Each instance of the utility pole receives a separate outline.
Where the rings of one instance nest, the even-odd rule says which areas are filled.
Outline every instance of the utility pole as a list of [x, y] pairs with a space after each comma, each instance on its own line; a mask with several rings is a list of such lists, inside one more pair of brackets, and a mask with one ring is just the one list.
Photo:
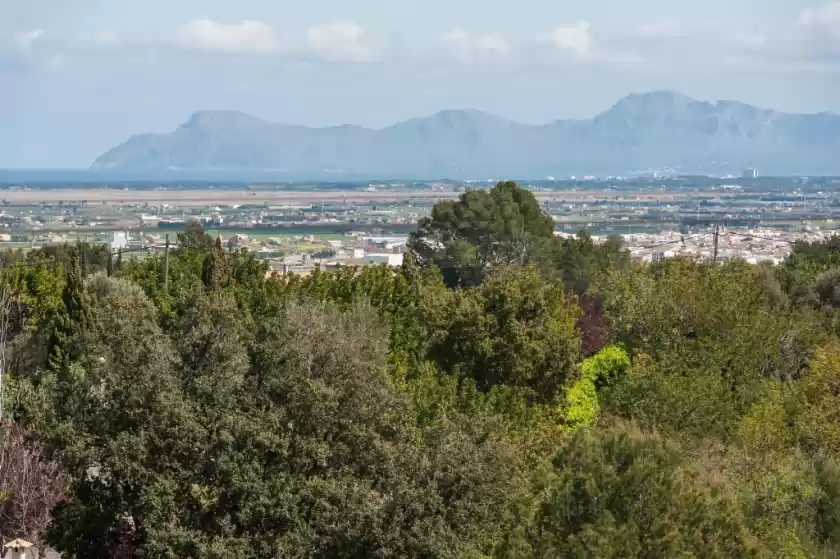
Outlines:
[[714, 240], [713, 263], [716, 264], [718, 259], [718, 255], [719, 233], [719, 225], [715, 225]]
[[169, 265], [169, 259], [170, 237], [168, 232], [165, 237], [165, 247], [164, 270], [164, 286], [166, 291], [168, 292]]

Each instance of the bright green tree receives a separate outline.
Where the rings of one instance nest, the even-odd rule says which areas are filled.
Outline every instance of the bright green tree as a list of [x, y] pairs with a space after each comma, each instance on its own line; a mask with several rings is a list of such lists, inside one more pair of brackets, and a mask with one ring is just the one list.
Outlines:
[[622, 347], [613, 345], [605, 347], [597, 354], [584, 360], [579, 367], [579, 376], [570, 384], [564, 387], [565, 397], [564, 405], [561, 411], [565, 425], [570, 429], [593, 425], [597, 419], [601, 409], [598, 392], [611, 387], [629, 372], [631, 365], [630, 357]]

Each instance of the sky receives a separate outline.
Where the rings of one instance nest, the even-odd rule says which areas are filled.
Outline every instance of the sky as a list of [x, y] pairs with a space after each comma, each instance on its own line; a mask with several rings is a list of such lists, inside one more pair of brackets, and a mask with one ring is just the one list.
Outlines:
[[840, 1], [788, 0], [708, 0], [689, 2], [666, 0], [353, 0], [0, 0], [0, 168], [86, 168], [101, 153], [137, 133], [171, 131], [197, 110], [235, 109], [274, 121], [316, 126], [351, 124], [379, 127], [446, 109], [475, 108], [527, 123], [595, 116], [629, 93], [669, 89], [703, 100], [737, 100], [768, 108], [793, 112], [840, 112]]

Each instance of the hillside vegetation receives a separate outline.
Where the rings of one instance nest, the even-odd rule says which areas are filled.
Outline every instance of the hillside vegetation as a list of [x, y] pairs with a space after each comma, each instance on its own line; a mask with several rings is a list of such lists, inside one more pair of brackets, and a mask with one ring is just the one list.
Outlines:
[[0, 277], [0, 357], [4, 375], [0, 477], [0, 535], [48, 544], [68, 559], [117, 558], [341, 557], [492, 558], [840, 558], [840, 240], [798, 247], [781, 266], [675, 260], [649, 265], [632, 261], [618, 237], [597, 245], [587, 234], [561, 240], [531, 194], [509, 182], [436, 205], [433, 214], [419, 223], [401, 270], [374, 266], [268, 279], [266, 265], [246, 252], [230, 252], [194, 225], [181, 235], [166, 267], [163, 255], [119, 263], [103, 248], [83, 244], [3, 256]]

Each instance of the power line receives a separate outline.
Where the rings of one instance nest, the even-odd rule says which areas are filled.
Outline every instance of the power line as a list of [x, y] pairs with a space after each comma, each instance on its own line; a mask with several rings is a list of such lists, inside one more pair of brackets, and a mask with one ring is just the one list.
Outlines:
[[[741, 237], [747, 239], [755, 239], [769, 241], [780, 242], [795, 246], [800, 240], [790, 240], [781, 238], [760, 236], [761, 235], [739, 233], [731, 231], [721, 231], [720, 234]], [[709, 235], [714, 235], [713, 231], [710, 232], [702, 233], [682, 238], [678, 240], [665, 242], [658, 244], [634, 248], [630, 252], [637, 251], [647, 250], [675, 244], [683, 243], [688, 240], [702, 236]]]
[[756, 239], [770, 241], [776, 241], [786, 243], [794, 247], [798, 241], [791, 241], [786, 239], [767, 237], [763, 237], [759, 235], [755, 235], [743, 234], [730, 231], [723, 232], [726, 235], [731, 235], [741, 237], [748, 239]]
[[[147, 251], [153, 249], [166, 249], [166, 245], [149, 245], [145, 246], [125, 249], [120, 250], [123, 254], [127, 253]], [[112, 254], [116, 254], [113, 251]]]
[[631, 249], [631, 252], [635, 251], [639, 251], [652, 249], [675, 244], [683, 243], [687, 240], [690, 240], [699, 237], [712, 234], [711, 231], [707, 233], [701, 233], [693, 235], [687, 237], [683, 236], [679, 239], [674, 241], [670, 241], [652, 245]]

